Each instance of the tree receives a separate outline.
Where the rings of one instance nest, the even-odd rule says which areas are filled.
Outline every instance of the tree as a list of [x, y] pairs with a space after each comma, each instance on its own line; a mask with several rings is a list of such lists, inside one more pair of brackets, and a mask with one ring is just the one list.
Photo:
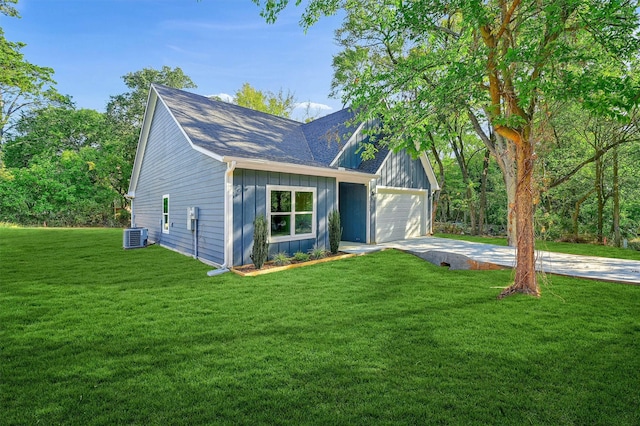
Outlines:
[[[579, 109], [574, 105], [562, 105], [562, 111], [550, 122], [549, 139], [540, 151], [543, 160], [538, 162], [542, 202], [541, 207], [547, 217], [558, 222], [560, 231], [571, 234], [564, 238], [581, 239], [580, 226], [589, 233], [595, 233], [599, 242], [604, 243], [607, 202], [610, 198], [613, 202], [611, 217], [615, 242], [620, 243], [620, 214], [628, 200], [619, 197], [624, 188], [619, 184], [625, 182], [625, 178], [620, 179], [618, 171], [620, 166], [629, 161], [629, 154], [619, 160], [618, 153], [628, 151], [628, 147], [640, 143], [640, 133], [638, 112], [636, 108], [625, 117], [617, 118], [601, 117]], [[595, 211], [594, 217], [586, 216], [581, 213], [582, 208]], [[572, 217], [571, 227], [562, 224], [562, 217]], [[596, 201], [595, 208], [591, 209], [594, 196]]]
[[[434, 110], [449, 108], [451, 103], [464, 107], [473, 115], [482, 114], [505, 145], [504, 151], [515, 166], [515, 215], [517, 244], [515, 283], [501, 293], [501, 297], [514, 293], [523, 293], [539, 296], [540, 291], [535, 274], [534, 228], [533, 214], [536, 201], [533, 176], [540, 126], [547, 118], [545, 104], [554, 99], [573, 99], [602, 114], [621, 114], [639, 100], [638, 88], [626, 73], [629, 63], [640, 50], [637, 5], [635, 1], [557, 0], [494, 0], [483, 2], [468, 0], [450, 1], [428, 0], [403, 1], [397, 0], [311, 0], [301, 18], [304, 26], [312, 25], [323, 15], [334, 14], [340, 7], [347, 11], [341, 40], [350, 46], [357, 65], [352, 68], [352, 80], [341, 86], [343, 99], [353, 104], [362, 117], [380, 117], [385, 125], [392, 124], [394, 132], [386, 132], [390, 146], [411, 148], [417, 140], [426, 140], [422, 136]], [[273, 21], [289, 0], [254, 0], [268, 21]], [[368, 28], [377, 28], [373, 35]]]
[[4, 160], [7, 167], [28, 167], [32, 159], [39, 155], [58, 155], [65, 150], [77, 151], [86, 146], [97, 148], [108, 141], [106, 117], [102, 113], [88, 109], [76, 109], [74, 105], [70, 103], [64, 106], [51, 106], [27, 112], [15, 124], [15, 135], [6, 142], [4, 148]]
[[[0, 27], [0, 144], [4, 142], [7, 133], [15, 124], [14, 118], [28, 109], [39, 107], [49, 102], [55, 102], [63, 100], [54, 88], [53, 69], [46, 67], [41, 67], [27, 62], [20, 50], [26, 46], [20, 42], [12, 42], [7, 40], [4, 35], [4, 31]], [[3, 1], [0, 5], [0, 12], [12, 14], [4, 11], [10, 7]]]
[[18, 0], [0, 0], [0, 14], [3, 14], [7, 16], [14, 17], [19, 17], [19, 14], [17, 10], [12, 4], [17, 4]]
[[123, 94], [112, 96], [107, 106], [107, 111], [108, 115], [120, 122], [127, 123], [137, 129], [141, 129], [149, 89], [151, 84], [155, 83], [178, 89], [191, 88], [197, 88], [196, 84], [179, 67], [173, 68], [164, 65], [160, 70], [148, 68], [126, 74], [122, 78], [127, 86], [130, 90]]
[[282, 89], [278, 93], [264, 92], [254, 88], [248, 83], [244, 83], [240, 89], [235, 93], [234, 102], [238, 105], [285, 118], [290, 118], [292, 112], [296, 105], [295, 95], [288, 91], [285, 94]]
[[15, 127], [15, 135], [5, 143], [3, 172], [0, 176], [0, 204], [1, 220], [27, 224], [43, 224], [68, 226], [87, 225], [114, 225], [114, 209], [127, 189], [123, 190], [121, 170], [126, 167], [123, 159], [112, 152], [114, 140], [105, 115], [96, 111], [85, 109], [76, 110], [72, 103], [62, 107], [49, 107], [30, 111], [19, 119]]
[[126, 85], [131, 90], [122, 94], [112, 96], [107, 106], [107, 120], [111, 130], [111, 143], [106, 149], [110, 154], [114, 167], [114, 174], [111, 178], [113, 184], [123, 196], [122, 200], [123, 206], [127, 203], [124, 198], [136, 152], [138, 140], [142, 125], [149, 89], [152, 83], [160, 84], [179, 89], [198, 87], [179, 67], [173, 68], [164, 65], [160, 70], [148, 68], [129, 73], [122, 77]]

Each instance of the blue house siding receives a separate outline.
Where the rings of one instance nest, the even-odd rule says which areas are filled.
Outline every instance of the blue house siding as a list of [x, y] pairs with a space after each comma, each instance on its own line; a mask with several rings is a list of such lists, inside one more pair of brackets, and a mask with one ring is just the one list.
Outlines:
[[361, 131], [355, 136], [355, 140], [344, 148], [344, 150], [336, 163], [339, 167], [343, 167], [351, 169], [358, 169], [363, 160], [362, 159], [360, 148], [361, 148], [362, 144], [368, 143], [369, 137], [368, 135], [364, 135]]
[[329, 246], [327, 215], [332, 210], [337, 209], [336, 200], [336, 182], [334, 178], [319, 177], [276, 172], [259, 171], [246, 169], [235, 169], [233, 177], [234, 192], [233, 197], [233, 262], [234, 266], [253, 263], [250, 257], [253, 243], [253, 222], [258, 215], [266, 216], [267, 202], [266, 197], [267, 185], [276, 185], [310, 187], [316, 188], [317, 192], [316, 217], [317, 235], [315, 239], [310, 239], [286, 242], [271, 243], [269, 251], [271, 256], [279, 252], [285, 252], [291, 255], [298, 251], [306, 252], [316, 244], [325, 247]]
[[401, 188], [430, 189], [430, 184], [423, 166], [420, 160], [412, 158], [406, 151], [403, 150], [396, 153], [391, 152], [380, 168], [380, 177], [377, 182], [378, 185]]
[[[189, 143], [164, 106], [158, 101], [149, 133], [133, 205], [133, 224], [148, 228], [150, 240], [185, 254], [194, 256], [194, 232], [187, 230], [187, 207], [199, 207], [198, 234], [198, 257], [208, 261], [220, 264], [224, 262], [223, 195], [226, 165], [192, 149]], [[162, 203], [163, 195], [169, 195], [169, 233], [162, 233]]]

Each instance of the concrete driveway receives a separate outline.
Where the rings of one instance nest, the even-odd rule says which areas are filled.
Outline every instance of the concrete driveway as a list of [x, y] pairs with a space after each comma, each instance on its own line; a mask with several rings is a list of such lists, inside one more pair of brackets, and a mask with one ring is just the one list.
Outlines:
[[[386, 248], [393, 248], [406, 251], [438, 265], [449, 266], [453, 269], [480, 269], [513, 268], [515, 264], [515, 248], [487, 244], [432, 237], [421, 237], [379, 244], [375, 246], [366, 246], [344, 243], [341, 247], [342, 251], [363, 252]], [[591, 279], [612, 282], [640, 285], [640, 261], [573, 255], [543, 251], [537, 251], [537, 270], [552, 274]]]

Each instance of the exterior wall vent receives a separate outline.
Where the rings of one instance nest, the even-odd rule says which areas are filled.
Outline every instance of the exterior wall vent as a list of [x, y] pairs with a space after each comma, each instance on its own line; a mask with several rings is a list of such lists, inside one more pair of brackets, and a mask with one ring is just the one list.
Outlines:
[[124, 230], [123, 239], [123, 245], [124, 249], [141, 248], [146, 247], [148, 243], [148, 228], [130, 228]]

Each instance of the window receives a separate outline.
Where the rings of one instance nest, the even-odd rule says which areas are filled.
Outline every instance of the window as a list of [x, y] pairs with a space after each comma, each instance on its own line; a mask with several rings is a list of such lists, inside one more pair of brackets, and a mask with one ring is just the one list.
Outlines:
[[169, 233], [170, 222], [169, 221], [169, 195], [163, 195], [163, 204], [162, 225], [162, 232], [165, 233]]
[[270, 225], [270, 241], [274, 242], [295, 240], [311, 238], [315, 238], [316, 234], [316, 189], [314, 188], [279, 186], [267, 186], [267, 199], [269, 204], [267, 207], [267, 219]]

